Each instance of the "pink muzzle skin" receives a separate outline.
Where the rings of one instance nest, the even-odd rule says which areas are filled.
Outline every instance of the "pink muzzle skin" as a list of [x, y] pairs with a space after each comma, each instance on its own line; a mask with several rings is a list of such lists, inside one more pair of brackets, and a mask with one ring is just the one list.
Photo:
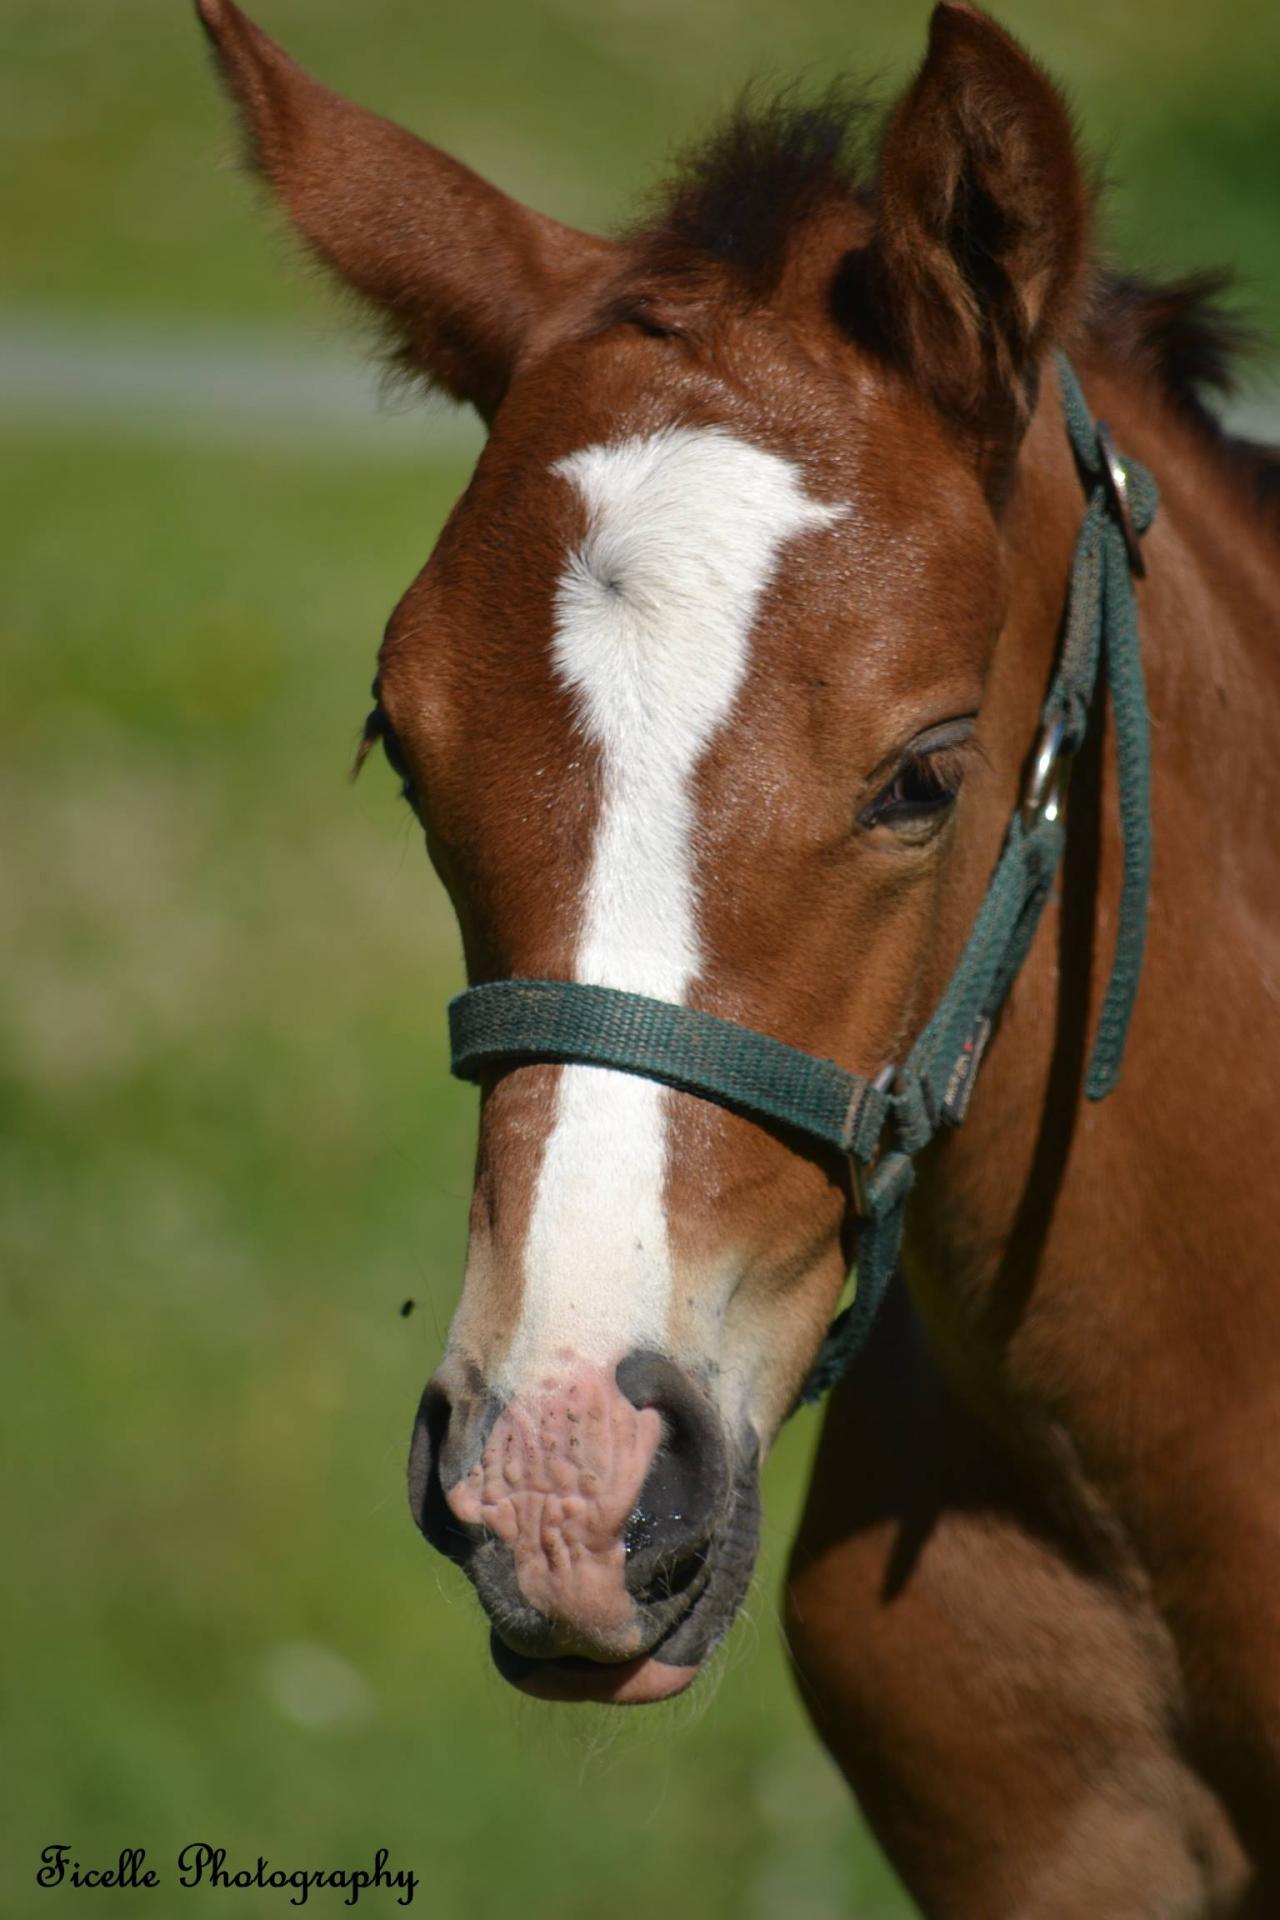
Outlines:
[[[486, 1529], [510, 1549], [521, 1596], [553, 1625], [561, 1654], [618, 1664], [613, 1680], [617, 1689], [657, 1687], [657, 1676], [646, 1680], [629, 1669], [662, 1665], [642, 1658], [642, 1625], [626, 1583], [625, 1530], [662, 1440], [663, 1420], [655, 1408], [634, 1406], [619, 1389], [613, 1372], [574, 1360], [562, 1374], [544, 1378], [533, 1392], [513, 1399], [495, 1424], [475, 1465], [445, 1496], [458, 1521]], [[596, 1689], [543, 1696], [560, 1698], [603, 1697]], [[663, 1694], [641, 1691], [630, 1697], [655, 1699]], [[663, 1672], [673, 1678], [682, 1669], [668, 1668]], [[567, 1667], [559, 1676], [569, 1684]]]

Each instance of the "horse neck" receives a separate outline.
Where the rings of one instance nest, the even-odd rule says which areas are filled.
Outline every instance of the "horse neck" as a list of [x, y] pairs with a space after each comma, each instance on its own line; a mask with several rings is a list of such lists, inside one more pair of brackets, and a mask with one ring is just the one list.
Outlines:
[[[906, 1267], [935, 1349], [988, 1382], [1064, 1362], [1061, 1346], [1106, 1335], [1124, 1350], [1126, 1300], [1145, 1284], [1150, 1305], [1173, 1268], [1182, 1287], [1223, 1257], [1212, 1226], [1226, 1214], [1241, 1224], [1230, 1256], [1245, 1267], [1270, 1242], [1251, 1214], [1269, 1180], [1257, 1158], [1267, 1135], [1262, 1091], [1280, 1072], [1274, 1005], [1280, 994], [1280, 942], [1273, 906], [1280, 863], [1280, 753], [1280, 546], [1242, 478], [1205, 434], [1130, 377], [1085, 362], [1079, 369], [1092, 409], [1110, 420], [1119, 447], [1150, 467], [1162, 492], [1139, 601], [1153, 746], [1154, 873], [1146, 961], [1119, 1090], [1098, 1107], [1083, 1101], [1083, 1073], [1110, 962], [1122, 865], [1110, 726], [1095, 726], [1073, 772], [1060, 902], [1048, 911], [991, 1046], [965, 1126], [926, 1155], [909, 1220]], [[1010, 617], [992, 673], [992, 722], [1011, 767], [1027, 752], [1055, 651], [1069, 558], [1084, 503], [1053, 391], [1046, 391], [1024, 445], [1022, 482], [1007, 525]], [[991, 806], [990, 830], [966, 879], [959, 920], [970, 921], [1015, 791], [1012, 780]], [[956, 950], [965, 927], [955, 924], [940, 947]]]
[[[1273, 814], [1280, 797], [1280, 756], [1273, 751], [1273, 729], [1280, 710], [1280, 542], [1275, 512], [1264, 510], [1257, 497], [1257, 475], [1245, 458], [1214, 442], [1205, 429], [1180, 416], [1151, 388], [1100, 370], [1089, 377], [1094, 410], [1109, 414], [1120, 444], [1148, 465], [1161, 486], [1160, 513], [1148, 539], [1149, 575], [1138, 595], [1158, 773], [1204, 807], [1203, 834], [1225, 848], [1238, 835], [1258, 841], [1259, 807]], [[1187, 877], [1216, 888], [1216, 878], [1206, 870]]]

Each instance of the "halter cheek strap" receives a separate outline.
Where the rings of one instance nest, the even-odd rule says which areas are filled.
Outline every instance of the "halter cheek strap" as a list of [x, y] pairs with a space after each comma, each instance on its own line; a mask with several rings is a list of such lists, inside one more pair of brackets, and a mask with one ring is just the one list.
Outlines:
[[1084, 740], [1100, 666], [1104, 659], [1113, 712], [1124, 867], [1116, 948], [1085, 1082], [1086, 1097], [1101, 1100], [1117, 1083], [1142, 961], [1151, 859], [1149, 731], [1133, 580], [1145, 571], [1139, 539], [1154, 519], [1158, 490], [1144, 467], [1118, 456], [1104, 422], [1094, 422], [1072, 367], [1059, 355], [1058, 370], [1066, 425], [1088, 501], [1072, 561], [1063, 637], [1027, 785], [963, 952], [937, 1007], [904, 1062], [871, 1080], [760, 1032], [685, 1006], [578, 982], [511, 979], [481, 984], [451, 1001], [452, 1072], [471, 1081], [534, 1062], [590, 1065], [635, 1073], [834, 1147], [850, 1159], [855, 1203], [862, 1218], [855, 1299], [829, 1328], [799, 1402], [817, 1401], [861, 1349], [897, 1264], [915, 1157], [942, 1128], [963, 1122], [988, 1036], [1030, 945], [1062, 857], [1065, 765]]

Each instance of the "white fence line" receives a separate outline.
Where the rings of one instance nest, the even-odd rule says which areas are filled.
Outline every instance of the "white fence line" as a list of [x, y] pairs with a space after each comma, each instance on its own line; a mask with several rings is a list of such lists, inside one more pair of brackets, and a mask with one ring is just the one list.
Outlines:
[[[276, 336], [220, 331], [166, 332], [138, 325], [43, 314], [0, 312], [0, 426], [40, 428], [289, 448], [330, 447], [375, 458], [469, 460], [479, 451], [484, 431], [469, 411], [399, 393], [383, 394], [377, 365], [357, 344], [344, 353], [331, 346], [294, 345]], [[1280, 444], [1280, 366], [1271, 366], [1224, 413], [1233, 430]]]
[[221, 332], [162, 332], [116, 322], [0, 313], [0, 427], [34, 427], [121, 435], [306, 449], [326, 446], [383, 459], [473, 458], [483, 441], [483, 430], [469, 411], [401, 392], [387, 394], [375, 359], [357, 341], [347, 353], [311, 345], [292, 346], [278, 337]]

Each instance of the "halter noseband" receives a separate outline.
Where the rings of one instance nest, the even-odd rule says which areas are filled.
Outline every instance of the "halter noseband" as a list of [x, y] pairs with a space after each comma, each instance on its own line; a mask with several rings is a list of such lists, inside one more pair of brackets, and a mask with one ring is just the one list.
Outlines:
[[854, 1203], [861, 1218], [855, 1300], [832, 1322], [799, 1401], [814, 1402], [834, 1383], [863, 1345], [897, 1264], [915, 1157], [942, 1127], [963, 1122], [986, 1041], [1031, 942], [1064, 850], [1064, 765], [1083, 743], [1100, 663], [1104, 657], [1114, 721], [1124, 864], [1115, 956], [1085, 1081], [1086, 1097], [1101, 1100], [1116, 1085], [1141, 968], [1150, 872], [1150, 743], [1133, 577], [1146, 572], [1138, 537], [1151, 525], [1159, 496], [1153, 479], [1137, 461], [1120, 459], [1104, 421], [1094, 421], [1070, 362], [1057, 356], [1064, 418], [1088, 500], [1072, 562], [1062, 642], [1027, 783], [964, 950], [934, 1013], [904, 1062], [869, 1079], [763, 1034], [693, 1008], [592, 984], [512, 978], [479, 985], [449, 1004], [453, 1074], [470, 1080], [535, 1062], [591, 1065], [635, 1073], [834, 1147], [850, 1159]]

